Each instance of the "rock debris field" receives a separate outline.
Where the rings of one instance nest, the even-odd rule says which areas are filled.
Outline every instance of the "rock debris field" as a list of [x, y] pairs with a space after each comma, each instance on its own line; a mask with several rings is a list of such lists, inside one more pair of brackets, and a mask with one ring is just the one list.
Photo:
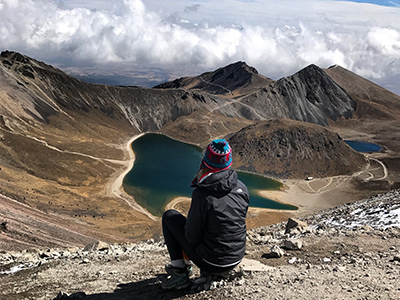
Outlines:
[[[249, 231], [245, 260], [233, 271], [228, 279], [212, 282], [209, 290], [193, 293], [188, 290], [180, 291], [162, 291], [160, 279], [165, 273], [164, 264], [168, 262], [168, 254], [162, 237], [135, 244], [110, 244], [99, 242], [88, 245], [83, 249], [32, 249], [21, 252], [0, 252], [0, 299], [183, 299], [386, 299], [400, 299], [400, 190], [395, 190], [387, 193], [304, 217], [300, 220], [290, 219], [283, 223], [262, 227]], [[0, 232], [6, 229], [7, 224], [0, 224]], [[199, 276], [199, 270], [194, 268], [194, 277]]]

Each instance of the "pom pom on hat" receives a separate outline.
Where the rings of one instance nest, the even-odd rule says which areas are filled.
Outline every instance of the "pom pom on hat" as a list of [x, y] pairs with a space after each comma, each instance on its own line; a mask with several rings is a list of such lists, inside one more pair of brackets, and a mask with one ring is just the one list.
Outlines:
[[207, 147], [204, 155], [203, 162], [208, 168], [213, 169], [227, 169], [231, 167], [232, 163], [232, 151], [230, 146], [225, 139], [216, 139], [211, 142]]

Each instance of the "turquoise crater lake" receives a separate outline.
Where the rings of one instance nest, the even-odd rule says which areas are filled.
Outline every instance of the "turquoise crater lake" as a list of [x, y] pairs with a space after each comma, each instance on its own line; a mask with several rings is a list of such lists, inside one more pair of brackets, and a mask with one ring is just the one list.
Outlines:
[[349, 140], [345, 140], [346, 143], [355, 150], [359, 152], [367, 153], [372, 152], [378, 152], [382, 150], [382, 147], [376, 144], [360, 141]]
[[[158, 134], [145, 134], [132, 142], [131, 147], [135, 155], [135, 160], [133, 168], [128, 172], [123, 181], [123, 186], [126, 192], [134, 197], [136, 202], [154, 215], [161, 216], [164, 210], [166, 204], [176, 197], [191, 197], [192, 191], [190, 187], [191, 182], [198, 170], [199, 165], [202, 158], [202, 149], [196, 146], [174, 140], [166, 136]], [[258, 191], [271, 189], [275, 190], [283, 187], [280, 182], [261, 176], [242, 172], [238, 172], [239, 179], [243, 181], [248, 187], [250, 194], [250, 206], [254, 207], [289, 210], [297, 210], [296, 206], [289, 205], [270, 200], [259, 195]]]

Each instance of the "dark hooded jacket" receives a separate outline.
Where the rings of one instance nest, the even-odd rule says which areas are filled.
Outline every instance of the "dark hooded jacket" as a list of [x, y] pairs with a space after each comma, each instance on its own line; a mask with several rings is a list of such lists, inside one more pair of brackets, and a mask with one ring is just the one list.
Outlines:
[[192, 195], [192, 201], [185, 228], [185, 234], [189, 243], [196, 245], [196, 250], [201, 257], [208, 263], [216, 266], [223, 267], [234, 265], [242, 260], [245, 252], [246, 234], [246, 227], [245, 220], [249, 204], [249, 193], [247, 187], [239, 180], [236, 172], [232, 169], [228, 169], [211, 174], [200, 183], [192, 184], [195, 188]]

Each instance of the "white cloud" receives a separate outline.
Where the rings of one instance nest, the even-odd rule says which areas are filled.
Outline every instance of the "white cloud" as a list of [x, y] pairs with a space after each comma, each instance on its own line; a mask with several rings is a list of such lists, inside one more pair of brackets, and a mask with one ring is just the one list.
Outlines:
[[400, 8], [336, 1], [300, 0], [296, 1], [282, 0], [247, 1], [223, 0], [218, 1], [158, 0], [89, 1], [81, 0], [0, 0], [0, 44], [3, 49], [16, 50], [46, 61], [56, 62], [60, 58], [76, 64], [97, 64], [108, 62], [135, 63], [139, 65], [151, 64], [167, 69], [172, 66], [190, 66], [204, 70], [210, 70], [240, 60], [245, 61], [258, 69], [260, 73], [275, 78], [288, 75], [311, 63], [324, 67], [337, 64], [370, 78], [382, 78], [400, 74]]
[[369, 44], [374, 47], [376, 52], [386, 55], [395, 59], [400, 59], [400, 32], [396, 30], [387, 28], [375, 27], [370, 30], [368, 34]]

